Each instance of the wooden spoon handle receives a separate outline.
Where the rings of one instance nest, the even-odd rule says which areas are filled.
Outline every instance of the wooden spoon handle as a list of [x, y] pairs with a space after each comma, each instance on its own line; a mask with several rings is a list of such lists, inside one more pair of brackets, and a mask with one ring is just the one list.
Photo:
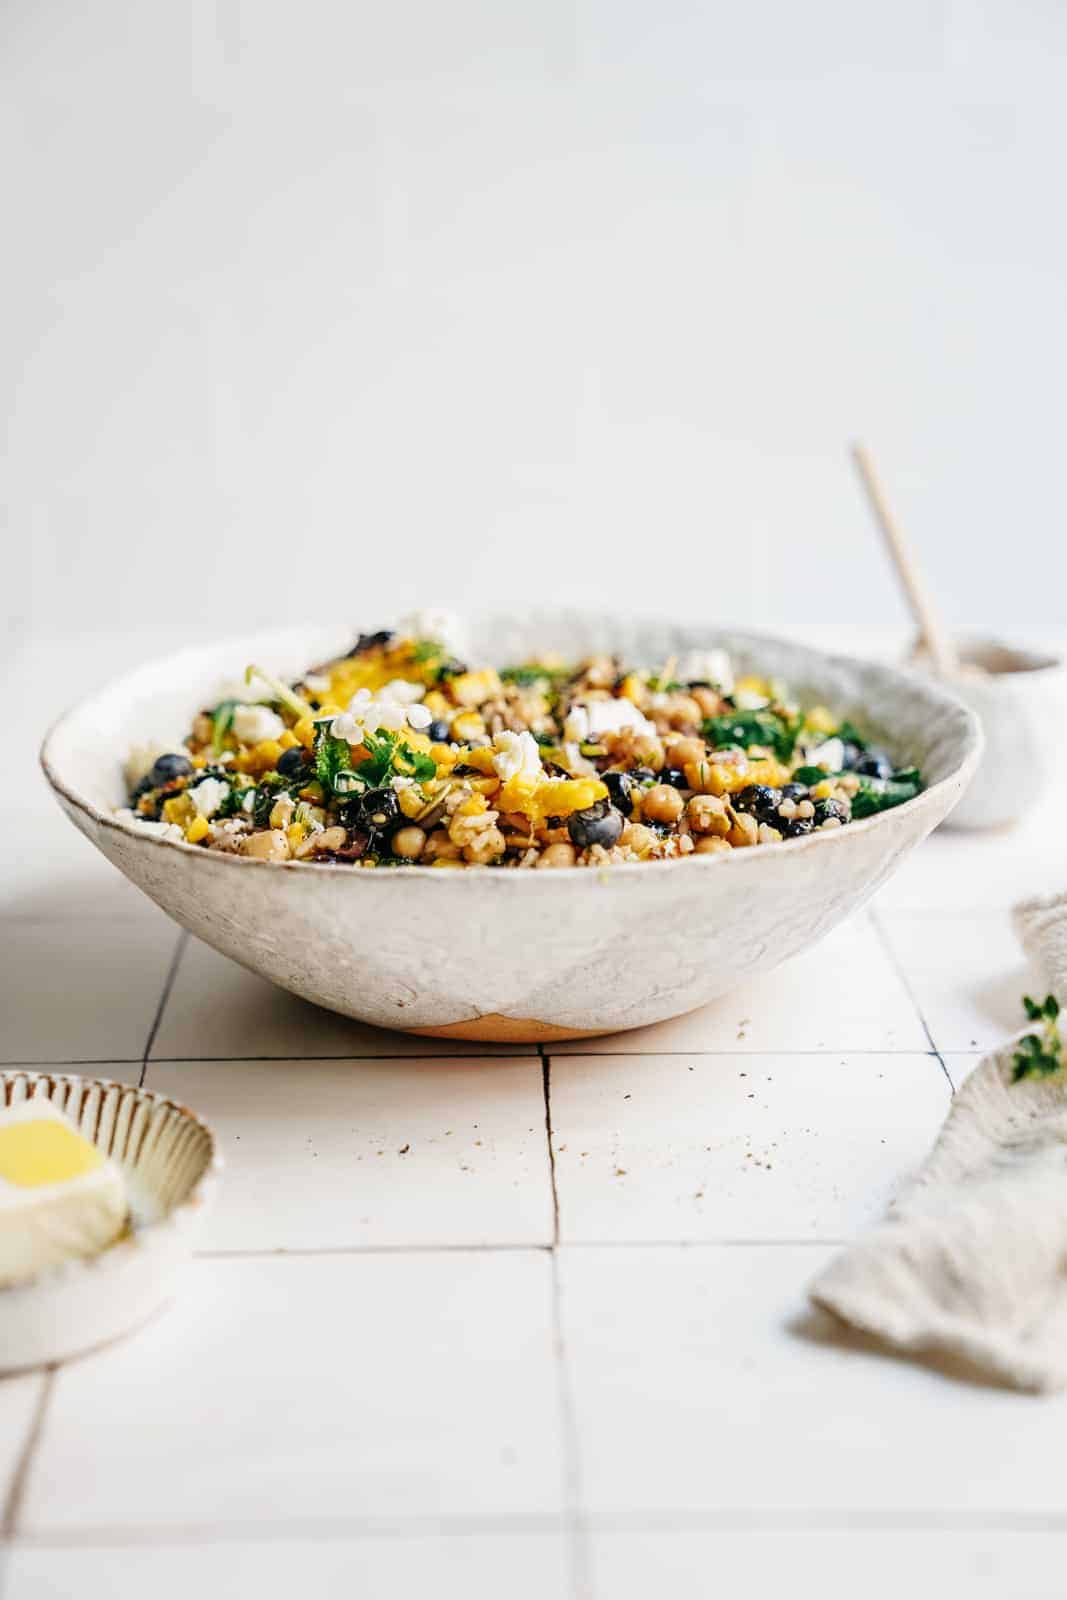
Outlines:
[[852, 444], [851, 453], [862, 484], [884, 539], [914, 617], [937, 674], [943, 677], [954, 677], [958, 671], [958, 659], [953, 641], [935, 608], [912, 547], [890, 509], [872, 460], [865, 446], [859, 442]]

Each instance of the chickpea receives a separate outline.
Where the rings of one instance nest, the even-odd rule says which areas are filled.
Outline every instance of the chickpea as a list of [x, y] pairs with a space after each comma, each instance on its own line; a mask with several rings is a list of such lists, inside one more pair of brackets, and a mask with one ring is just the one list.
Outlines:
[[682, 737], [668, 740], [667, 745], [670, 764], [683, 769], [688, 763], [702, 761], [706, 755], [706, 747], [703, 740], [695, 737]]
[[275, 803], [270, 813], [269, 820], [272, 829], [282, 829], [288, 826], [292, 819], [295, 809], [295, 805], [289, 794], [283, 794]]
[[439, 831], [430, 835], [426, 842], [424, 850], [424, 859], [435, 864], [441, 861], [457, 861], [461, 855], [460, 847], [452, 842], [444, 831]]
[[758, 843], [759, 825], [755, 817], [747, 813], [735, 813], [735, 819], [734, 824], [727, 834], [727, 838], [731, 845], [737, 848], [752, 846]]
[[289, 859], [290, 847], [286, 834], [279, 829], [264, 832], [252, 833], [243, 840], [241, 846], [241, 854], [258, 859], [272, 861], [283, 861]]
[[699, 725], [702, 719], [701, 706], [691, 694], [679, 694], [672, 699], [667, 711], [669, 723], [674, 728], [683, 729]]
[[701, 715], [706, 718], [719, 714], [720, 702], [720, 695], [715, 691], [702, 686], [691, 688], [690, 693], [699, 706]]
[[549, 845], [544, 849], [536, 864], [537, 868], [558, 868], [573, 867], [576, 862], [576, 852], [574, 846], [569, 843], [556, 842]]
[[639, 823], [635, 824], [631, 823], [626, 825], [620, 837], [620, 844], [628, 847], [638, 855], [642, 855], [648, 852], [655, 844], [657, 836], [652, 830]]
[[405, 859], [415, 860], [421, 855], [426, 843], [426, 835], [423, 829], [417, 826], [410, 826], [397, 830], [392, 839], [392, 850], [395, 855]]
[[691, 828], [696, 832], [724, 837], [730, 832], [730, 820], [725, 801], [720, 797], [709, 795], [694, 795], [688, 803], [686, 810]]
[[758, 842], [762, 844], [780, 842], [782, 838], [782, 834], [779, 830], [768, 824], [759, 823]]
[[711, 835], [705, 835], [698, 839], [695, 847], [696, 853], [728, 853], [732, 847], [726, 839]]
[[651, 821], [672, 824], [677, 822], [681, 815], [684, 807], [683, 799], [676, 788], [665, 784], [652, 786], [643, 796], [642, 805], [642, 815]]
[[467, 862], [477, 865], [486, 865], [500, 858], [505, 852], [506, 842], [500, 830], [493, 823], [477, 835], [475, 839], [463, 848], [463, 855]]

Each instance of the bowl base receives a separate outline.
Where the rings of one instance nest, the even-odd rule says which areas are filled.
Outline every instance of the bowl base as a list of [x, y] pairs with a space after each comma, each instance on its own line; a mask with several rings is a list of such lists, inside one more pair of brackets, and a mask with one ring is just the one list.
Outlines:
[[569, 1028], [533, 1019], [512, 1018], [501, 1014], [490, 1013], [477, 1017], [437, 1026], [411, 1028], [404, 1031], [414, 1035], [439, 1038], [461, 1039], [484, 1042], [519, 1043], [534, 1043], [600, 1036], [616, 1031], [610, 1028], [596, 1029]]

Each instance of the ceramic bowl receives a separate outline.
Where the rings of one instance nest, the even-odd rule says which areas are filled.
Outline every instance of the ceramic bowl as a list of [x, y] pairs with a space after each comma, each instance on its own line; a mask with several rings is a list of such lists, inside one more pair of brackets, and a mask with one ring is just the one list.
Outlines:
[[1038, 803], [1064, 766], [1062, 740], [1057, 736], [1067, 713], [1067, 668], [1061, 656], [1012, 646], [991, 638], [976, 636], [957, 640], [960, 665], [981, 670], [953, 680], [952, 689], [978, 716], [984, 731], [985, 747], [976, 778], [947, 821], [951, 827], [966, 829], [996, 828], [1017, 822]]
[[190, 1112], [168, 1100], [138, 1087], [104, 1080], [20, 1070], [0, 1073], [0, 1107], [43, 1096], [65, 1112], [85, 1136], [118, 1164], [126, 1182], [132, 1227], [117, 1243], [90, 1259], [69, 1261], [18, 1284], [0, 1287], [0, 1373], [61, 1361], [112, 1341], [142, 1324], [173, 1296], [175, 1271], [189, 1253], [195, 1233], [213, 1195], [219, 1163], [211, 1130]]
[[310, 1001], [376, 1025], [433, 1035], [486, 1040], [548, 1040], [631, 1029], [693, 1009], [809, 945], [857, 907], [957, 802], [978, 761], [982, 738], [976, 718], [949, 691], [917, 676], [756, 635], [707, 628], [559, 614], [490, 618], [471, 627], [471, 658], [501, 661], [552, 648], [573, 656], [607, 648], [639, 663], [658, 664], [689, 649], [723, 646], [738, 669], [782, 678], [805, 703], [824, 702], [885, 741], [897, 759], [922, 766], [928, 786], [918, 798], [881, 816], [797, 840], [718, 855], [594, 870], [440, 872], [426, 867], [362, 872], [305, 863], [270, 864], [161, 840], [113, 816], [124, 800], [120, 764], [133, 743], [180, 738], [195, 713], [250, 660], [288, 676], [351, 645], [351, 629], [302, 628], [195, 649], [135, 670], [68, 713], [50, 733], [42, 753], [43, 768], [67, 816], [117, 867], [187, 929], [235, 960]]

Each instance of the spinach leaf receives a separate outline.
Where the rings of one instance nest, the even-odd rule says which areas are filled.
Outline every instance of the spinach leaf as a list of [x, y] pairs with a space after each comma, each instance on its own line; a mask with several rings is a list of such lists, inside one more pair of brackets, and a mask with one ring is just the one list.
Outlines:
[[737, 744], [745, 750], [753, 745], [770, 747], [779, 760], [787, 761], [792, 757], [801, 724], [801, 717], [788, 718], [772, 710], [761, 709], [753, 711], [733, 711], [707, 719], [703, 725], [704, 736], [715, 749]]
[[313, 749], [313, 760], [316, 778], [327, 795], [337, 792], [337, 779], [341, 773], [351, 771], [351, 751], [346, 740], [334, 737], [329, 733], [331, 718], [316, 722]]
[[858, 820], [892, 808], [916, 797], [921, 790], [921, 783], [917, 769], [903, 769], [888, 779], [860, 776], [859, 782], [860, 787], [851, 800], [852, 820]]

